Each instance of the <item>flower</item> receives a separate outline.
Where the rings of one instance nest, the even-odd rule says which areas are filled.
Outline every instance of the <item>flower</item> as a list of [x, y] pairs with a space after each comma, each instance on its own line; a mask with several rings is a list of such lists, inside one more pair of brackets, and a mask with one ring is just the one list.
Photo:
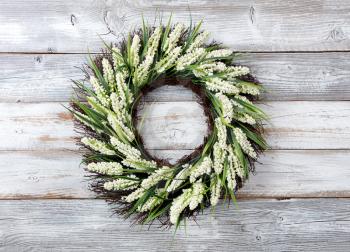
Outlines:
[[240, 128], [234, 128], [233, 131], [234, 134], [236, 139], [244, 152], [251, 157], [255, 159], [256, 157], [257, 159], [257, 155], [247, 137]]
[[147, 50], [144, 61], [137, 67], [135, 71], [134, 78], [135, 84], [140, 86], [142, 84], [147, 80], [150, 68], [153, 63], [155, 53], [158, 47], [159, 42], [162, 30], [160, 27], [157, 27], [149, 39], [147, 45]]
[[144, 204], [139, 206], [137, 210], [139, 211], [137, 212], [145, 212], [151, 210], [155, 207], [163, 202], [163, 201], [160, 197], [154, 196], [153, 196], [149, 198]]
[[222, 58], [230, 56], [233, 53], [232, 50], [228, 49], [217, 49], [219, 50], [214, 50], [208, 53], [206, 56], [207, 59], [214, 58]]
[[212, 175], [210, 187], [211, 189], [210, 202], [212, 206], [218, 205], [217, 204], [221, 194], [221, 185], [219, 179], [214, 175], [213, 177]]
[[115, 83], [114, 72], [112, 67], [108, 59], [104, 58], [102, 60], [103, 75], [106, 82], [107, 83], [108, 83], [110, 90], [113, 90], [115, 87]]
[[224, 63], [220, 62], [214, 62], [210, 63], [203, 63], [201, 64], [193, 70], [193, 74], [197, 77], [211, 76], [215, 73], [213, 72], [222, 72], [226, 70], [226, 66]]
[[221, 93], [216, 93], [215, 95], [219, 100], [221, 104], [222, 110], [222, 115], [224, 119], [228, 122], [229, 122], [232, 120], [233, 114], [233, 109], [231, 101], [227, 96]]
[[211, 78], [205, 82], [206, 86], [209, 90], [214, 91], [221, 92], [229, 94], [237, 94], [239, 93], [239, 89], [230, 82], [229, 82], [217, 77], [213, 77], [215, 78]]
[[169, 54], [176, 46], [179, 40], [184, 28], [184, 25], [180, 23], [177, 23], [171, 33], [169, 35], [165, 42], [163, 49], [164, 52], [165, 50], [165, 54]]
[[110, 140], [111, 144], [122, 154], [126, 157], [129, 158], [136, 159], [140, 158], [141, 154], [141, 152], [137, 149], [129, 145], [122, 142], [116, 138], [115, 137], [111, 137]]
[[202, 45], [207, 39], [209, 35], [209, 32], [205, 31], [203, 32], [198, 35], [197, 36], [194, 40], [190, 45], [186, 51], [186, 52], [190, 52], [194, 51], [194, 50]]
[[252, 84], [248, 82], [240, 82], [239, 84], [240, 92], [246, 94], [248, 94], [256, 96], [260, 94], [260, 89], [254, 84]]
[[124, 77], [125, 78], [129, 76], [129, 73], [127, 69], [126, 65], [124, 61], [123, 56], [119, 48], [115, 47], [113, 47], [111, 51], [113, 51], [112, 52], [113, 65], [115, 73], [121, 73]]
[[122, 120], [118, 119], [115, 113], [110, 112], [107, 117], [107, 119], [109, 123], [113, 129], [117, 134], [119, 136], [123, 138], [126, 138], [127, 141], [132, 142], [135, 138], [133, 131], [126, 126], [125, 125]]
[[85, 137], [81, 139], [81, 142], [85, 145], [96, 151], [106, 155], [115, 155], [116, 153], [107, 146], [107, 144], [101, 141], [94, 138]]
[[92, 162], [94, 163], [89, 163], [87, 166], [87, 170], [90, 170], [88, 171], [98, 173], [100, 174], [113, 176], [114, 175], [121, 175], [123, 172], [123, 168], [121, 164], [117, 162], [100, 162], [96, 163]]
[[122, 178], [111, 181], [109, 181], [104, 183], [104, 189], [109, 191], [128, 190], [136, 189], [139, 183], [138, 178], [134, 175], [128, 175], [127, 177], [131, 179], [126, 179]]
[[157, 167], [157, 166], [156, 162], [152, 160], [152, 161], [147, 160], [140, 158], [127, 157], [127, 159], [124, 159], [122, 162], [124, 165], [132, 168], [139, 169], [146, 169], [146, 170], [150, 168], [152, 169], [156, 169]]
[[161, 73], [165, 71], [173, 65], [176, 60], [179, 56], [181, 52], [181, 47], [177, 47], [171, 51], [167, 56], [160, 61], [156, 63], [155, 68], [155, 70], [159, 73]]
[[175, 176], [170, 184], [167, 188], [167, 192], [171, 192], [176, 190], [187, 178], [190, 174], [192, 168], [193, 167], [187, 164], [188, 165], [183, 165], [182, 168], [179, 173]]
[[130, 49], [130, 61], [131, 59], [130, 65], [136, 67], [139, 63], [140, 58], [139, 58], [140, 40], [139, 36], [136, 33], [133, 38], [132, 43]]
[[166, 166], [163, 166], [163, 167], [157, 170], [145, 179], [142, 181], [141, 186], [142, 188], [147, 189], [148, 189], [155, 185], [159, 182], [163, 180], [165, 180], [169, 178], [169, 176], [173, 170], [170, 168]]
[[199, 181], [193, 184], [193, 187], [190, 200], [189, 207], [190, 210], [194, 210], [202, 201], [203, 199], [203, 195], [205, 192], [205, 187], [203, 183]]
[[236, 77], [245, 75], [249, 73], [249, 69], [248, 67], [240, 66], [231, 66], [227, 68], [226, 77], [229, 78], [234, 78]]
[[126, 196], [124, 196], [123, 195], [122, 200], [128, 203], [130, 203], [134, 201], [139, 199], [145, 192], [146, 191], [142, 188], [137, 188], [137, 189], [128, 195]]
[[251, 116], [248, 114], [237, 114], [233, 117], [235, 117], [235, 119], [241, 122], [246, 123], [252, 125], [256, 124], [256, 120]]
[[191, 183], [195, 182], [196, 179], [200, 176], [204, 174], [208, 174], [211, 172], [212, 164], [212, 160], [209, 158], [211, 157], [205, 157], [201, 162], [199, 165], [193, 167], [191, 171], [190, 180]]
[[179, 71], [183, 70], [188, 66], [196, 62], [199, 58], [205, 54], [205, 49], [203, 48], [197, 48], [192, 51], [188, 52], [182, 56], [177, 60], [176, 66], [176, 70]]
[[172, 204], [170, 208], [170, 222], [174, 224], [176, 224], [178, 220], [180, 215], [184, 209], [188, 206], [191, 200], [192, 188], [188, 188], [190, 189], [184, 189], [181, 195], [174, 199]]
[[109, 107], [110, 103], [110, 100], [107, 94], [107, 93], [104, 88], [99, 82], [96, 77], [92, 76], [90, 76], [90, 82], [95, 92], [98, 99], [104, 107]]

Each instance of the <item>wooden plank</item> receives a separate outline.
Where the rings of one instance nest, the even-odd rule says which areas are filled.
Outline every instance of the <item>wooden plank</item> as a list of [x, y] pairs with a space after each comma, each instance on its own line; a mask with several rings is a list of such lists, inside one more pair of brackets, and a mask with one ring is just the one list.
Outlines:
[[88, 174], [84, 172], [83, 168], [80, 164], [81, 160], [81, 156], [78, 152], [66, 151], [40, 152], [42, 151], [31, 152], [19, 151], [0, 152], [0, 159], [3, 167], [0, 171], [0, 199], [17, 199], [50, 198], [93, 198], [94, 194], [88, 190], [88, 178], [83, 176]]
[[99, 34], [105, 41], [115, 41], [120, 39], [120, 34], [128, 32], [130, 28], [141, 25], [141, 14], [152, 23], [158, 11], [165, 19], [173, 12], [173, 22], [181, 21], [188, 24], [191, 17], [194, 21], [205, 20], [204, 28], [211, 32], [213, 38], [238, 51], [284, 51], [349, 50], [349, 28], [348, 18], [349, 6], [347, 1], [342, 0], [334, 1], [324, 0], [281, 2], [276, 0], [262, 1], [255, 0], [240, 2], [227, 0], [217, 1], [202, 1], [198, 0], [184, 1], [134, 1], [119, 0], [115, 1], [58, 1], [49, 3], [31, 0], [15, 0], [10, 3], [4, 2], [0, 3], [0, 52], [86, 52], [88, 47], [91, 51], [98, 51], [102, 44]]
[[[262, 95], [262, 100], [267, 101], [284, 100], [350, 100], [350, 87], [349, 83], [350, 75], [350, 53], [336, 53], [246, 53], [237, 58], [237, 62], [250, 67], [252, 72], [268, 91]], [[79, 54], [60, 55], [44, 54], [17, 55], [9, 54], [0, 54], [0, 102], [37, 102], [68, 101], [72, 96], [72, 84], [69, 79], [82, 79], [83, 75], [79, 68], [86, 62], [87, 55]], [[196, 99], [192, 93], [180, 87], [168, 86], [155, 90], [147, 96], [147, 101], [187, 101]]]
[[[268, 102], [261, 106], [270, 117], [270, 121], [265, 127], [267, 140], [272, 149], [350, 149], [350, 122], [348, 118], [350, 114], [350, 101], [328, 102]], [[0, 150], [49, 150], [76, 149], [74, 138], [78, 135], [73, 131], [73, 125], [70, 115], [60, 103], [32, 103], [28, 104], [16, 103], [0, 103], [0, 130], [0, 137], [2, 141]], [[149, 149], [191, 149], [201, 143], [205, 132], [202, 108], [195, 102], [153, 102], [144, 104], [143, 110], [146, 115], [138, 114], [144, 118], [142, 133], [145, 139], [145, 146]], [[187, 137], [188, 137], [194, 141], [188, 141]], [[193, 135], [187, 136], [187, 133]]]
[[271, 200], [239, 202], [239, 209], [232, 207], [220, 206], [212, 213], [207, 209], [204, 214], [197, 217], [197, 223], [193, 221], [187, 221], [186, 229], [181, 227], [174, 236], [174, 229], [162, 230], [156, 222], [152, 227], [138, 225], [130, 227], [131, 222], [116, 216], [111, 216], [111, 210], [106, 203], [101, 200], [47, 200], [25, 201], [2, 201], [0, 208], [1, 217], [0, 221], [1, 241], [3, 251], [36, 251], [40, 250], [59, 251], [65, 250], [72, 251], [94, 251], [98, 250], [109, 251], [142, 251], [151, 249], [157, 251], [230, 251], [233, 249], [243, 251], [348, 251], [350, 247], [349, 240], [350, 234], [349, 199], [316, 199], [312, 200], [285, 200], [281, 201]]
[[[238, 192], [237, 196], [240, 201], [245, 198], [265, 198], [316, 197], [350, 197], [350, 176], [349, 163], [350, 151], [329, 150], [289, 151], [268, 151], [261, 157], [256, 165], [256, 171]], [[0, 162], [5, 169], [0, 169], [0, 199], [7, 199], [68, 198], [94, 198], [96, 195], [88, 190], [88, 179], [84, 176], [88, 174], [80, 164], [81, 154], [77, 152], [65, 151], [0, 151]], [[158, 157], [169, 158], [174, 162], [185, 154], [187, 150], [157, 150]]]

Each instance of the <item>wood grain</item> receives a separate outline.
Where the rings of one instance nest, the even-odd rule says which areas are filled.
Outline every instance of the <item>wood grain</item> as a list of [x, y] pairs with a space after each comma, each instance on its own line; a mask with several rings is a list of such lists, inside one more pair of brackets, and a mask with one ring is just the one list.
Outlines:
[[141, 26], [141, 13], [152, 24], [157, 13], [165, 19], [173, 12], [173, 22], [181, 21], [189, 24], [191, 17], [195, 22], [204, 19], [204, 28], [211, 32], [212, 38], [238, 51], [307, 51], [350, 50], [348, 14], [349, 8], [347, 1], [314, 0], [310, 1], [292, 1], [282, 2], [275, 0], [261, 2], [257, 0], [240, 2], [228, 0], [214, 1], [202, 1], [198, 0], [184, 1], [164, 1], [154, 0], [150, 1], [130, 0], [106, 1], [54, 1], [48, 2], [15, 0], [8, 3], [3, 1], [0, 5], [0, 52], [86, 52], [87, 48], [93, 51], [98, 51], [103, 44], [99, 35], [106, 41], [115, 41], [120, 39], [120, 34], [128, 32], [132, 28]]
[[[320, 197], [350, 197], [350, 178], [349, 161], [350, 151], [312, 150], [306, 151], [302, 150], [290, 151], [274, 150], [276, 151], [268, 151], [261, 157], [256, 165], [256, 171], [238, 192], [238, 197], [240, 201], [245, 198], [286, 198], [297, 197], [301, 198]], [[0, 199], [27, 199], [53, 198], [57, 199], [62, 198], [68, 199], [73, 198], [93, 198], [97, 196], [88, 190], [88, 173], [83, 170], [84, 166], [80, 164], [81, 154], [77, 152], [67, 151], [0, 151], [0, 163], [7, 169], [0, 169]], [[186, 151], [178, 150], [158, 150], [158, 155], [164, 158], [169, 158], [174, 161], [184, 155]]]
[[[333, 102], [306, 102], [268, 102], [261, 106], [270, 117], [269, 123], [265, 126], [267, 140], [272, 149], [350, 149], [350, 139], [350, 102], [346, 101]], [[0, 103], [0, 137], [2, 141], [0, 150], [62, 150], [67, 149], [76, 150], [74, 138], [79, 135], [73, 131], [73, 125], [70, 115], [63, 106], [68, 104], [52, 103], [14, 103], [10, 105], [6, 103]], [[147, 137], [145, 146], [149, 149], [191, 149], [201, 143], [205, 132], [201, 109], [196, 102], [147, 102], [143, 108], [144, 114], [140, 112], [144, 122], [143, 135]], [[186, 132], [192, 133], [196, 132], [202, 134], [194, 136], [190, 142], [185, 137]]]
[[198, 224], [193, 221], [188, 221], [186, 229], [182, 226], [174, 236], [173, 229], [169, 230], [160, 229], [156, 222], [150, 229], [138, 225], [130, 227], [131, 222], [116, 216], [111, 216], [111, 209], [103, 200], [46, 200], [24, 201], [2, 201], [0, 208], [1, 217], [0, 221], [1, 247], [3, 251], [60, 251], [64, 250], [73, 251], [94, 251], [99, 250], [110, 251], [144, 251], [151, 248], [155, 251], [228, 251], [234, 250], [245, 251], [349, 251], [350, 221], [348, 211], [350, 204], [350, 199], [328, 199], [298, 200], [294, 199], [281, 201], [271, 200], [239, 202], [239, 210], [234, 207], [219, 206], [212, 214], [208, 208], [197, 219]]
[[[350, 100], [350, 63], [349, 59], [350, 53], [246, 53], [237, 58], [238, 63], [249, 66], [252, 72], [267, 90], [261, 97], [263, 101], [273, 101], [280, 100], [284, 101], [299, 100]], [[0, 54], [0, 102], [50, 102], [54, 101], [65, 102], [70, 100], [73, 91], [71, 79], [80, 79], [84, 77], [79, 67], [87, 62], [87, 55], [79, 54], [58, 55], [54, 54], [31, 54], [27, 55], [19, 54]], [[177, 87], [168, 87], [153, 91], [148, 97], [148, 101], [185, 101], [194, 100], [193, 94]]]

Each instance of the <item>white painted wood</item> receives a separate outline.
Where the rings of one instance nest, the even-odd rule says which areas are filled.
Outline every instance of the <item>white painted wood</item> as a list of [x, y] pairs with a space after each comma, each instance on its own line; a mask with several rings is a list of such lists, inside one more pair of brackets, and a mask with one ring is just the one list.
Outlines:
[[[250, 67], [252, 72], [267, 90], [261, 97], [264, 101], [278, 100], [350, 100], [350, 63], [349, 59], [350, 53], [339, 52], [337, 53], [246, 53], [237, 58], [237, 62]], [[80, 79], [84, 77], [79, 68], [86, 62], [87, 55], [79, 54], [31, 54], [27, 55], [19, 54], [0, 54], [0, 102], [26, 102], [69, 101], [72, 96], [72, 86], [71, 79]], [[164, 87], [149, 94], [147, 98], [150, 101], [188, 101], [194, 99], [193, 94], [177, 87]]]
[[[268, 102], [261, 106], [271, 118], [269, 122], [265, 127], [267, 140], [272, 149], [350, 149], [350, 119], [350, 102], [346, 101], [334, 102]], [[0, 103], [0, 137], [2, 141], [0, 150], [39, 150], [76, 149], [74, 138], [78, 135], [73, 131], [73, 125], [70, 114], [66, 110], [61, 103], [32, 103], [28, 104], [16, 103]], [[149, 149], [190, 149], [201, 143], [201, 138], [193, 137], [194, 141], [189, 142], [184, 132], [197, 132], [205, 133], [200, 107], [194, 102], [145, 103], [144, 109], [151, 111], [144, 118], [144, 134], [148, 139], [145, 146]], [[152, 129], [156, 129], [160, 137], [166, 139], [163, 141], [154, 137]], [[197, 128], [192, 127], [188, 122], [189, 118], [196, 121]], [[179, 107], [188, 109], [182, 110], [174, 109]], [[170, 128], [174, 134], [167, 134]], [[151, 131], [152, 135], [148, 135]]]
[[98, 250], [107, 251], [214, 251], [229, 251], [233, 250], [244, 251], [335, 251], [349, 251], [350, 221], [349, 213], [350, 199], [327, 199], [299, 200], [295, 199], [281, 201], [271, 200], [238, 202], [239, 208], [222, 206], [217, 207], [215, 211], [211, 213], [209, 209], [205, 210], [203, 215], [197, 216], [197, 222], [187, 221], [186, 231], [182, 226], [174, 236], [174, 229], [166, 230], [160, 229], [156, 222], [152, 227], [136, 225], [131, 227], [131, 222], [117, 216], [111, 216], [111, 208], [102, 200], [46, 200], [24, 201], [2, 201], [0, 208], [1, 217], [0, 222], [1, 245], [2, 251], [94, 251]]
[[45, 198], [92, 198], [96, 196], [88, 190], [88, 179], [83, 169], [84, 166], [80, 165], [81, 161], [81, 153], [69, 151], [37, 152], [16, 151], [14, 152], [8, 151], [0, 152], [0, 161], [4, 169], [0, 169], [0, 199], [22, 199]]
[[133, 27], [141, 25], [141, 14], [152, 23], [157, 13], [163, 15], [165, 20], [173, 12], [174, 22], [181, 21], [189, 24], [190, 18], [197, 22], [204, 18], [204, 28], [211, 32], [212, 38], [236, 50], [243, 51], [281, 51], [350, 50], [349, 34], [350, 28], [348, 21], [349, 6], [347, 1], [339, 0], [287, 1], [272, 0], [263, 2], [254, 0], [240, 2], [231, 0], [211, 1], [192, 0], [188, 1], [161, 1], [157, 0], [147, 1], [138, 0], [96, 1], [91, 0], [85, 1], [54, 1], [46, 2], [30, 0], [14, 0], [9, 3], [4, 1], [0, 5], [0, 51], [5, 52], [86, 52], [88, 48], [92, 51], [98, 51], [102, 44], [99, 34], [106, 41], [115, 41], [120, 39], [120, 33], [126, 33]]
[[[260, 157], [256, 166], [256, 171], [238, 192], [239, 202], [244, 198], [272, 198], [309, 197], [350, 197], [350, 176], [349, 163], [350, 151], [329, 150], [291, 151], [268, 151]], [[71, 198], [94, 198], [96, 195], [88, 190], [88, 173], [83, 170], [84, 165], [79, 165], [81, 161], [81, 154], [77, 152], [67, 151], [0, 151], [0, 162], [5, 169], [0, 169], [0, 200], [4, 199]], [[183, 156], [187, 152], [182, 150], [157, 150], [158, 155], [164, 158], [177, 159]]]

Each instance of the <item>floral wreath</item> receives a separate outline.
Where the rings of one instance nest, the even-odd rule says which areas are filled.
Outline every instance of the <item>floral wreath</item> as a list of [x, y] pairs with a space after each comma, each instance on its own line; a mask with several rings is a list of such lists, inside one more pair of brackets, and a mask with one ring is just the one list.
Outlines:
[[[120, 44], [108, 45], [102, 54], [90, 59], [89, 64], [84, 70], [91, 85], [86, 85], [84, 81], [74, 81], [77, 87], [77, 98], [72, 101], [70, 110], [76, 119], [76, 127], [83, 136], [79, 142], [85, 150], [83, 162], [93, 178], [92, 189], [107, 198], [118, 203], [116, 211], [127, 216], [135, 216], [138, 223], [150, 223], [157, 219], [168, 225], [175, 224], [177, 227], [184, 218], [193, 216], [203, 208], [217, 205], [220, 197], [228, 197], [235, 200], [235, 193], [254, 166], [258, 154], [268, 146], [262, 137], [262, 121], [266, 119], [266, 115], [250, 101], [260, 93], [262, 88], [249, 73], [249, 68], [232, 64], [235, 53], [213, 42], [207, 45], [208, 32], [200, 30], [202, 21], [196, 25], [187, 27], [180, 23], [172, 26], [170, 20], [166, 26], [150, 27], [144, 23], [141, 29], [130, 34]], [[158, 80], [173, 77], [186, 80], [191, 85], [200, 88], [209, 102], [209, 108], [212, 126], [211, 132], [197, 155], [184, 159], [173, 166], [165, 165], [154, 159], [145, 151], [141, 140], [135, 127], [134, 116], [135, 106], [142, 96], [144, 90]]]

